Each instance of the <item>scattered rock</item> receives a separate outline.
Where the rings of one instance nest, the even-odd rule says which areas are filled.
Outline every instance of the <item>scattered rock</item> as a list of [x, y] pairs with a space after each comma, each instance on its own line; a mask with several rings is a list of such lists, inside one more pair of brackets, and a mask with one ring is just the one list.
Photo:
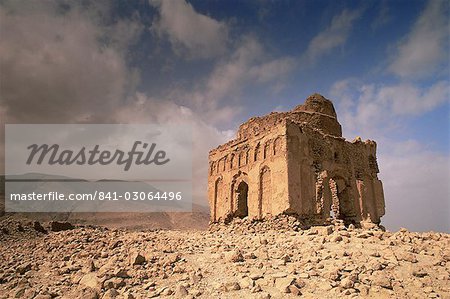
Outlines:
[[230, 261], [235, 263], [239, 262], [243, 262], [244, 260], [244, 258], [240, 250], [235, 250], [229, 254], [229, 259]]
[[249, 276], [252, 280], [256, 280], [264, 277], [262, 273], [258, 272], [252, 272], [254, 273], [250, 273]]
[[40, 233], [42, 233], [46, 234], [47, 232], [47, 230], [43, 227], [39, 221], [34, 221], [33, 226], [34, 230]]
[[127, 270], [122, 268], [118, 268], [113, 271], [113, 276], [123, 278], [128, 278], [130, 277]]
[[118, 295], [119, 297], [119, 292], [116, 291], [118, 290], [112, 289], [108, 289], [103, 295], [101, 298], [104, 299], [113, 299], [117, 297]]
[[266, 292], [263, 292], [256, 297], [259, 299], [270, 299], [271, 297], [271, 295], [270, 294]]
[[331, 226], [324, 226], [316, 228], [318, 229], [318, 234], [326, 236], [331, 235], [333, 232], [333, 227]]
[[67, 222], [50, 221], [50, 230], [54, 232], [56, 232], [68, 230], [74, 229], [74, 227], [71, 223]]
[[199, 283], [202, 278], [203, 277], [201, 273], [192, 272], [190, 275], [190, 281], [192, 284], [196, 284]]
[[227, 292], [232, 291], [240, 290], [241, 288], [241, 287], [238, 282], [233, 281], [231, 282], [229, 282], [225, 283], [225, 289]]
[[378, 286], [389, 289], [392, 289], [392, 282], [390, 277], [379, 271], [377, 271], [372, 275], [371, 280], [372, 280], [372, 284]]
[[103, 288], [105, 289], [109, 289], [113, 288], [116, 289], [120, 289], [126, 285], [126, 284], [123, 278], [118, 277], [114, 277], [112, 278], [107, 280], [103, 282]]
[[332, 237], [331, 241], [336, 243], [342, 241], [343, 239], [341, 235], [337, 235], [333, 237]]
[[99, 299], [99, 296], [98, 291], [92, 288], [87, 287], [84, 287], [77, 289], [73, 292], [65, 295], [64, 294], [63, 299], [73, 299], [77, 298], [90, 299]]
[[95, 273], [88, 273], [82, 277], [79, 283], [79, 284], [89, 288], [91, 288], [95, 290], [100, 291], [101, 287], [100, 281], [98, 277], [97, 277]]
[[183, 284], [179, 284], [176, 289], [174, 294], [175, 298], [182, 298], [187, 296], [188, 294], [188, 292], [186, 288]]
[[246, 278], [241, 279], [239, 283], [240, 287], [244, 289], [249, 289], [253, 288], [255, 284], [253, 279], [249, 277], [244, 277]]
[[[279, 228], [293, 226], [296, 220], [291, 221], [289, 217], [278, 217], [276, 222], [253, 222], [245, 218], [230, 232], [228, 228], [212, 231], [140, 231], [108, 230], [92, 227], [79, 227], [58, 233], [42, 234], [30, 228], [34, 222], [21, 222], [24, 232], [18, 231], [18, 221], [0, 219], [0, 226], [8, 229], [10, 234], [1, 236], [0, 249], [2, 253], [0, 267], [0, 298], [36, 298], [40, 299], [111, 298], [123, 299], [164, 298], [246, 298], [271, 297], [280, 298], [297, 296], [326, 298], [383, 297], [407, 298], [413, 293], [422, 298], [442, 298], [447, 291], [448, 273], [446, 266], [450, 260], [448, 251], [449, 235], [438, 233], [393, 233], [376, 230], [368, 231], [358, 228], [348, 229], [341, 222], [329, 235], [324, 226], [315, 234], [307, 234], [309, 230], [317, 232], [314, 227], [305, 231], [284, 230]], [[334, 242], [330, 241], [337, 236], [342, 236], [342, 241]], [[361, 233], [368, 236], [361, 239]], [[276, 230], [270, 226], [275, 223]], [[245, 231], [239, 231], [244, 226]]]
[[311, 276], [307, 273], [301, 273], [297, 275], [299, 276], [298, 277], [303, 279], [307, 279]]
[[300, 288], [295, 285], [291, 284], [293, 285], [289, 285], [288, 289], [290, 294], [297, 296], [301, 296], [302, 294], [300, 290]]
[[83, 273], [87, 273], [95, 271], [95, 267], [94, 263], [92, 259], [88, 259], [83, 267], [82, 271]]
[[347, 277], [342, 280], [341, 281], [340, 285], [345, 289], [348, 289], [353, 288], [354, 284], [354, 280], [353, 282], [350, 278]]
[[413, 272], [413, 276], [421, 278], [426, 276], [429, 274], [423, 269], [419, 269], [421, 270], [414, 270]]
[[255, 286], [251, 288], [251, 293], [255, 293], [260, 292], [262, 291], [261, 286], [259, 284], [255, 285]]
[[291, 259], [289, 255], [287, 254], [285, 254], [280, 258], [284, 263], [291, 262]]
[[140, 252], [135, 250], [131, 252], [129, 257], [129, 261], [131, 265], [142, 265], [146, 260], [144, 256]]
[[285, 277], [283, 278], [277, 278], [275, 281], [275, 286], [280, 292], [285, 293], [290, 293], [289, 286], [294, 283], [295, 279], [291, 277]]
[[16, 268], [16, 272], [22, 275], [31, 270], [31, 264], [28, 262], [22, 264]]

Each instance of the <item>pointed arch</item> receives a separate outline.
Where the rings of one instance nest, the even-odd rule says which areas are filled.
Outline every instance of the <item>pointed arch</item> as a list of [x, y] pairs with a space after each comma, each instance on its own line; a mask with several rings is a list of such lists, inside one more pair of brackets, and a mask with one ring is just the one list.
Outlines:
[[259, 180], [259, 201], [258, 205], [259, 211], [259, 217], [261, 218], [267, 215], [272, 215], [272, 184], [271, 171], [268, 166], [263, 166], [260, 171]]
[[254, 153], [253, 161], [255, 162], [259, 160], [261, 157], [261, 147], [259, 141], [255, 148]]
[[269, 141], [265, 143], [263, 153], [263, 159], [265, 159], [269, 157], [271, 153], [270, 149], [271, 145], [271, 142]]
[[242, 218], [248, 216], [248, 201], [249, 189], [248, 174], [239, 170], [232, 178], [230, 194], [230, 198], [231, 198], [229, 207], [231, 212], [234, 216], [240, 217]]
[[223, 194], [224, 196], [224, 186], [222, 177], [218, 177], [215, 182], [214, 187], [214, 193], [213, 212], [213, 218], [212, 216], [213, 221], [217, 221], [218, 219], [217, 211], [218, 209], [218, 204], [222, 202], [224, 199]]
[[274, 156], [280, 154], [282, 150], [282, 141], [281, 137], [278, 137], [274, 140], [273, 153]]

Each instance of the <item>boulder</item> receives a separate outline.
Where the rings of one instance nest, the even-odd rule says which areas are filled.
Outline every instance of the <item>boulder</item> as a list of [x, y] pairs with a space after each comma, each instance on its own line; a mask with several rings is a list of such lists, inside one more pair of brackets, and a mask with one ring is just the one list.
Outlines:
[[71, 223], [67, 222], [50, 221], [50, 230], [54, 232], [56, 232], [68, 230], [74, 229], [74, 227]]

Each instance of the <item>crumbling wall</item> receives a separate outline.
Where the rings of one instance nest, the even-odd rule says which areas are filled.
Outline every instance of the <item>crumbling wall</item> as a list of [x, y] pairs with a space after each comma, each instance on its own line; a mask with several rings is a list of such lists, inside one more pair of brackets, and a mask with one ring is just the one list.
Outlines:
[[[287, 183], [286, 136], [284, 126], [277, 125], [266, 130], [264, 134], [256, 134], [247, 139], [237, 139], [222, 146], [210, 152], [209, 163], [208, 195], [211, 209], [211, 221], [224, 220], [231, 217], [245, 217], [260, 218], [278, 214], [289, 208], [287, 193]], [[248, 188], [246, 198], [239, 191], [239, 185], [244, 182]], [[240, 212], [246, 199], [247, 214]], [[220, 181], [224, 183], [217, 186], [216, 181]], [[223, 187], [224, 191], [216, 190]], [[216, 195], [224, 194], [221, 198]]]
[[359, 140], [348, 142], [344, 138], [333, 136], [325, 136], [319, 131], [307, 125], [289, 122], [287, 127], [289, 160], [288, 172], [289, 176], [289, 191], [292, 210], [306, 220], [316, 223], [323, 223], [332, 218], [340, 219], [347, 223], [359, 223], [363, 221], [379, 223], [380, 217], [384, 215], [384, 201], [382, 185], [377, 177], [378, 167], [376, 160], [376, 143], [372, 141], [363, 142]]
[[382, 183], [377, 177], [379, 171], [376, 156], [376, 142], [368, 140], [364, 142], [358, 138], [351, 142], [345, 140], [332, 103], [318, 94], [314, 94], [306, 100], [305, 104], [298, 106], [289, 112], [277, 112], [261, 117], [252, 118], [240, 126], [236, 139], [218, 147], [210, 152], [208, 188], [212, 221], [224, 220], [232, 217], [244, 217], [261, 218], [282, 213], [296, 214], [304, 220], [314, 224], [323, 224], [335, 219], [340, 219], [347, 223], [378, 223], [385, 212], [385, 207]]

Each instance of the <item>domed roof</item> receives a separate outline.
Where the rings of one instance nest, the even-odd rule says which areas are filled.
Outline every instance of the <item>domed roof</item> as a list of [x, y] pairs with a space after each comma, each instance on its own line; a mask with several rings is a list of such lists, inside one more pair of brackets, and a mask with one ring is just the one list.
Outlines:
[[300, 105], [299, 105], [293, 109], [294, 112], [299, 111], [304, 111], [315, 112], [323, 114], [334, 117], [336, 118], [337, 116], [332, 102], [321, 95], [317, 93], [315, 93], [307, 98], [304, 104]]

